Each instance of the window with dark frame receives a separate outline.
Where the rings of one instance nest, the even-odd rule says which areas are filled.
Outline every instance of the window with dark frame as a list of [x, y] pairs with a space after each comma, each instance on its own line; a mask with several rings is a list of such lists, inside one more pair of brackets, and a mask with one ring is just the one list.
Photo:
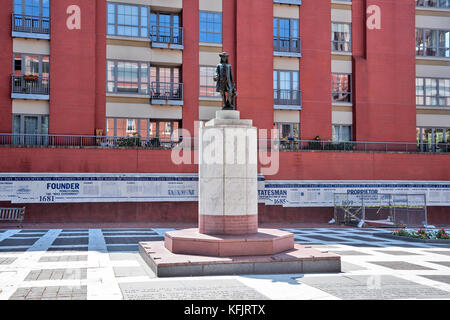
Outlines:
[[351, 23], [339, 23], [331, 22], [331, 37], [332, 51], [337, 52], [352, 52], [351, 35]]
[[332, 73], [332, 103], [352, 103], [351, 74]]
[[352, 141], [352, 125], [333, 124], [332, 127], [332, 140], [336, 142], [345, 142]]
[[199, 79], [200, 87], [199, 96], [202, 97], [219, 97], [221, 96], [219, 92], [216, 92], [216, 83], [214, 80], [214, 76], [216, 71], [216, 67], [214, 66], [200, 66], [199, 69]]
[[274, 100], [274, 105], [301, 105], [301, 97], [299, 87], [299, 71], [274, 70], [273, 73]]
[[182, 100], [181, 68], [177, 66], [151, 66], [150, 76], [151, 88], [151, 94], [152, 98], [157, 99]]
[[107, 60], [107, 92], [112, 93], [122, 93], [149, 94], [149, 63], [147, 62], [124, 61], [114, 60]]
[[274, 47], [274, 51], [285, 52], [300, 52], [299, 24], [299, 19], [293, 19], [281, 18], [273, 17], [273, 31]]
[[416, 0], [416, 7], [436, 8], [441, 8], [445, 9], [446, 8], [450, 8], [450, 0]]
[[149, 7], [137, 5], [112, 3], [108, 2], [107, 5], [107, 34], [112, 35], [149, 38]]
[[176, 13], [151, 12], [150, 17], [150, 33], [151, 41], [155, 42], [166, 43], [179, 44], [183, 44], [182, 38], [181, 19], [180, 15]]
[[432, 78], [427, 78], [417, 77], [416, 80], [416, 105], [431, 106], [443, 106], [445, 107], [450, 106], [450, 79]]
[[199, 16], [200, 23], [199, 27], [200, 37], [199, 42], [203, 42], [222, 43], [222, 13], [212, 12], [200, 11]]
[[418, 56], [441, 57], [446, 58], [450, 58], [450, 30], [433, 29], [423, 28], [416, 28], [416, 55]]

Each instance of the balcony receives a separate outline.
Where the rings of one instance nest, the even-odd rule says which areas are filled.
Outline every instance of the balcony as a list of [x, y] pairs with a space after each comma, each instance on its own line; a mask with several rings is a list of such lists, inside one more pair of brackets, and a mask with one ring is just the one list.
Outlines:
[[281, 4], [297, 5], [301, 5], [302, 4], [302, 0], [274, 0], [274, 3]]
[[45, 100], [49, 100], [49, 78], [47, 77], [31, 75], [12, 75], [12, 88], [11, 99], [24, 99]]
[[183, 83], [155, 82], [151, 82], [151, 104], [158, 105], [170, 105], [183, 106]]
[[178, 49], [180, 50], [184, 49], [183, 42], [183, 27], [177, 27], [155, 26], [154, 24], [151, 28], [151, 32], [150, 36], [151, 42], [151, 46], [155, 48], [161, 48]]
[[279, 110], [302, 110], [301, 103], [301, 90], [279, 89], [274, 89], [274, 109]]
[[274, 36], [274, 55], [276, 56], [287, 57], [295, 57], [300, 58], [301, 56], [301, 39], [296, 37], [284, 37]]
[[32, 38], [39, 39], [50, 39], [50, 17], [44, 17], [34, 16], [14, 14], [12, 16], [12, 37]]

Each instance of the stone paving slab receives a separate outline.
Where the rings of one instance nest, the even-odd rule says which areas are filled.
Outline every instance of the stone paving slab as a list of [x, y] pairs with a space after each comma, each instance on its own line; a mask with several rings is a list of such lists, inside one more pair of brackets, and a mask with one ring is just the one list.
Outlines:
[[39, 238], [25, 239], [17, 239], [9, 238], [2, 241], [0, 241], [0, 245], [1, 247], [12, 246], [22, 246], [26, 245], [30, 246], [34, 244], [38, 239]]
[[52, 252], [59, 252], [63, 253], [72, 252], [84, 251], [88, 251], [88, 247], [86, 246], [82, 246], [84, 247], [49, 247], [47, 251]]
[[352, 250], [334, 250], [332, 249], [329, 251], [339, 255], [348, 256], [370, 256], [370, 254], [358, 251]]
[[72, 238], [56, 238], [54, 242], [53, 241], [52, 246], [61, 245], [88, 245], [89, 241], [89, 239], [87, 235], [86, 237]]
[[369, 261], [369, 263], [370, 263], [396, 270], [434, 270], [434, 269], [419, 265], [403, 261]]
[[48, 287], [26, 287], [18, 288], [8, 300], [87, 300], [87, 286], [50, 286]]
[[30, 281], [51, 280], [81, 280], [87, 278], [87, 268], [64, 268], [66, 269], [60, 268], [62, 269], [47, 269], [33, 270], [26, 276], [25, 281]]
[[113, 267], [114, 273], [116, 277], [131, 277], [146, 276], [147, 274], [143, 268], [141, 267]]
[[37, 233], [39, 234], [28, 233], [20, 234], [22, 233], [18, 233], [11, 236], [10, 239], [19, 238], [17, 237], [24, 238], [38, 238], [42, 237], [45, 233]]
[[297, 280], [300, 282], [319, 289], [339, 298], [347, 300], [376, 299], [449, 299], [450, 293], [446, 291], [437, 289], [429, 286], [422, 285], [390, 275], [373, 276], [357, 275], [351, 275], [349, 276], [335, 276], [313, 277], [307, 277]]
[[111, 237], [105, 236], [105, 242], [107, 245], [110, 244], [137, 244], [138, 242], [147, 241], [164, 241], [164, 237], [158, 236], [140, 236], [120, 237]]
[[450, 275], [448, 274], [444, 274], [446, 275], [420, 275], [420, 276], [431, 280], [440, 282], [448, 284], [450, 284]]
[[64, 262], [83, 261], [87, 261], [88, 256], [86, 255], [65, 255], [63, 256], [44, 256], [39, 259], [39, 262]]
[[109, 252], [138, 252], [139, 250], [139, 249], [138, 245], [119, 245], [115, 246], [107, 246], [108, 253]]
[[443, 255], [450, 256], [450, 250], [444, 251], [428, 250], [425, 251], [427, 252], [437, 254]]
[[223, 281], [215, 280], [191, 280], [169, 281], [154, 281], [135, 283], [123, 283], [119, 284], [125, 300], [192, 300], [267, 300], [268, 298], [257, 291], [247, 286], [236, 280], [230, 280]]
[[405, 255], [419, 255], [418, 253], [414, 253], [406, 251], [394, 250], [377, 250], [377, 252], [385, 253], [386, 254], [398, 256]]
[[5, 257], [0, 257], [0, 265], [8, 265], [13, 263], [17, 258]]
[[440, 265], [447, 267], [449, 267], [450, 269], [450, 261], [428, 261], [428, 262]]

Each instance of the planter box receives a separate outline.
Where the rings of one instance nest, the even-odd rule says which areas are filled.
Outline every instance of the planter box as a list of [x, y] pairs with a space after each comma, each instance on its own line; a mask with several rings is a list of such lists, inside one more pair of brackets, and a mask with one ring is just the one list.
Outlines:
[[378, 234], [377, 236], [385, 238], [393, 239], [397, 240], [413, 242], [428, 243], [433, 243], [450, 244], [450, 239], [425, 239], [415, 238], [404, 236], [397, 236], [390, 234]]

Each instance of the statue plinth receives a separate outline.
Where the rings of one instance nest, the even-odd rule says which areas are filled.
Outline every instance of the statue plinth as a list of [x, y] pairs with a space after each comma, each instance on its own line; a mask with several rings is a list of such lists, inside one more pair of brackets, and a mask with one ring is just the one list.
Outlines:
[[295, 243], [293, 233], [274, 229], [258, 229], [257, 148], [257, 128], [253, 126], [252, 120], [240, 120], [239, 112], [234, 110], [222, 110], [217, 112], [216, 117], [199, 129], [199, 185], [198, 196], [199, 228], [169, 231], [165, 233], [165, 242], [139, 242], [140, 254], [158, 277], [251, 274], [303, 273], [316, 272], [341, 272], [340, 257], [334, 254], [321, 252]]

